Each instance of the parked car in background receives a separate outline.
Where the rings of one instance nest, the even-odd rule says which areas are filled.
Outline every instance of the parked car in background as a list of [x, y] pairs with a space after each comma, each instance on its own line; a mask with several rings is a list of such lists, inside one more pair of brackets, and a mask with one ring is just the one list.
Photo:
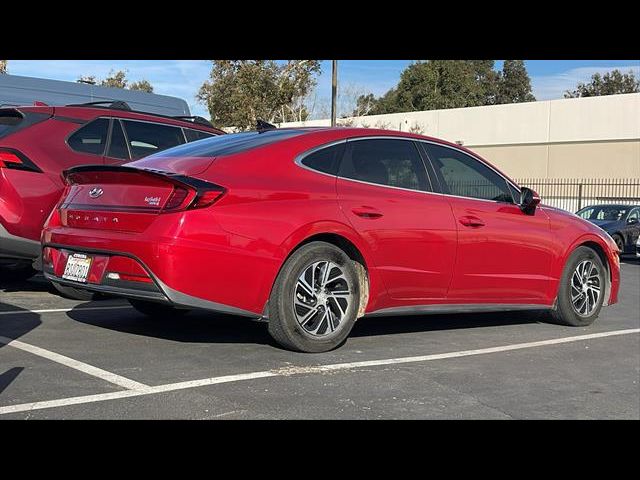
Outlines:
[[591, 325], [603, 306], [618, 302], [619, 260], [615, 243], [604, 231], [568, 212], [538, 204], [541, 200], [531, 189], [522, 188], [472, 152], [457, 145], [424, 136], [384, 130], [348, 128], [300, 128], [230, 134], [176, 147], [129, 164], [75, 167], [66, 172], [67, 190], [42, 232], [43, 268], [47, 279], [70, 287], [125, 296], [137, 310], [149, 315], [176, 314], [195, 308], [265, 319], [273, 339], [289, 349], [307, 352], [328, 351], [344, 342], [358, 317], [432, 313], [544, 309], [558, 322], [576, 326]]
[[15, 107], [34, 104], [34, 102], [41, 102], [50, 105], [62, 105], [95, 102], [112, 102], [119, 101], [126, 102], [132, 109], [154, 114], [172, 116], [186, 116], [191, 115], [187, 102], [182, 98], [140, 91], [74, 82], [4, 74], [0, 78], [0, 107]]
[[639, 258], [640, 258], [640, 235], [636, 243], [636, 257]]
[[634, 253], [634, 249], [637, 241], [640, 235], [640, 205], [596, 205], [584, 207], [575, 214], [580, 217], [593, 223], [601, 228], [611, 235], [619, 249], [621, 254]]
[[[74, 166], [86, 164], [119, 165], [171, 147], [224, 133], [202, 118], [189, 116], [169, 117], [131, 110], [125, 102], [96, 103], [62, 106], [39, 106], [0, 108], [0, 273], [12, 279], [26, 279], [35, 273], [41, 251], [39, 242], [42, 226], [64, 190], [62, 171]], [[87, 297], [86, 292], [77, 292], [55, 284], [64, 295]]]

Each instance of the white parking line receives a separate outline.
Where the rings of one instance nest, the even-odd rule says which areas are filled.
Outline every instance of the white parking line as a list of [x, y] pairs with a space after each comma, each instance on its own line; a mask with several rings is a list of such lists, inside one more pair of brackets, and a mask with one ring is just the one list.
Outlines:
[[5, 414], [105, 401], [110, 400], [169, 392], [217, 384], [236, 382], [261, 378], [276, 377], [354, 369], [364, 367], [422, 362], [502, 352], [582, 341], [613, 336], [626, 335], [640, 333], [640, 328], [604, 332], [523, 343], [478, 349], [428, 355], [375, 360], [303, 367], [288, 367], [279, 369], [216, 377], [155, 386], [145, 386], [139, 389], [108, 393], [74, 397], [55, 400], [29, 403], [0, 407], [0, 415]]
[[122, 309], [126, 309], [133, 308], [129, 305], [122, 305], [120, 306], [89, 307], [83, 308], [78, 308], [74, 307], [66, 308], [55, 309], [33, 310], [27, 310], [29, 309], [22, 310], [0, 311], [0, 315], [12, 315], [32, 313], [40, 314], [41, 313], [54, 313], [74, 311], [86, 311], [105, 310]]
[[32, 345], [13, 339], [2, 336], [0, 336], [0, 344], [4, 344], [33, 354], [47, 359], [74, 369], [130, 390], [138, 390], [148, 388], [148, 386], [113, 373], [73, 359], [57, 353]]

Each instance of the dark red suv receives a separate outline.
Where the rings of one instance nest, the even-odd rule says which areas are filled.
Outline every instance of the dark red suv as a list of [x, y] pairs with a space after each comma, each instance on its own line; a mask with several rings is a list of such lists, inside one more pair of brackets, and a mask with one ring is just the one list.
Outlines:
[[200, 117], [170, 117], [131, 110], [125, 102], [96, 103], [61, 106], [34, 106], [10, 108], [0, 108], [0, 272], [15, 280], [29, 278], [39, 267], [40, 235], [44, 222], [59, 199], [64, 187], [62, 170], [84, 164], [119, 165], [182, 144], [225, 133]]

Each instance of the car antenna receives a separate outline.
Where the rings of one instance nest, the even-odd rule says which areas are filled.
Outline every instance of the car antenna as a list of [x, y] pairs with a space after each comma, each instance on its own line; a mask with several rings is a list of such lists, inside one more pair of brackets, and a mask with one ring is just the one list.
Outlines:
[[277, 127], [271, 124], [260, 119], [256, 119], [256, 128], [259, 133], [261, 133], [265, 131], [277, 129]]

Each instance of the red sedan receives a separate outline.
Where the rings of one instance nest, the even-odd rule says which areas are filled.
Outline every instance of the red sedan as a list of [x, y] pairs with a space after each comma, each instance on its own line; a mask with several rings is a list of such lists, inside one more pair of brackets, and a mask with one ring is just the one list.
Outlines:
[[619, 285], [619, 267], [616, 243], [600, 228], [570, 213], [542, 205], [534, 191], [520, 186], [469, 150], [441, 140], [407, 133], [355, 128], [304, 128], [247, 132], [216, 137], [182, 145], [123, 166], [81, 166], [66, 171], [67, 188], [57, 208], [52, 213], [42, 234], [44, 271], [48, 279], [65, 285], [127, 297], [136, 309], [148, 315], [175, 314], [195, 308], [266, 319], [271, 334], [283, 347], [306, 352], [328, 351], [344, 342], [358, 317], [455, 312], [544, 309], [558, 322], [578, 326], [590, 325], [604, 306], [616, 303]]

